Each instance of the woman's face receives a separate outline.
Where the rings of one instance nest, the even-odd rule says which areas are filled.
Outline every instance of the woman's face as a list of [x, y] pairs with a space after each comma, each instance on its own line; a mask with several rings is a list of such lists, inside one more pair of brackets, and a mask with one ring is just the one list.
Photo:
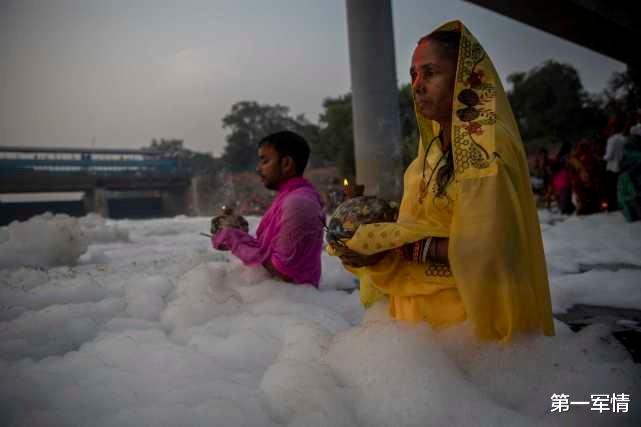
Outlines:
[[445, 49], [440, 46], [438, 42], [428, 40], [419, 44], [414, 51], [410, 72], [414, 97], [421, 114], [427, 118], [442, 123], [451, 121], [452, 102], [456, 69], [456, 63], [445, 54]]

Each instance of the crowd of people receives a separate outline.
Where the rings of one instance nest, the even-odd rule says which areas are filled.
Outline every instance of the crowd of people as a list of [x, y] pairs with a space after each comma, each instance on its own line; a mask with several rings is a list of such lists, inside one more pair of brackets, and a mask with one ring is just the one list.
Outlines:
[[568, 142], [563, 143], [553, 155], [542, 147], [535, 156], [531, 172], [533, 190], [542, 205], [548, 208], [556, 206], [561, 213], [583, 215], [606, 211], [622, 210], [626, 218], [630, 221], [641, 219], [641, 111], [634, 115], [613, 117], [609, 122], [600, 139], [582, 139], [573, 146]]

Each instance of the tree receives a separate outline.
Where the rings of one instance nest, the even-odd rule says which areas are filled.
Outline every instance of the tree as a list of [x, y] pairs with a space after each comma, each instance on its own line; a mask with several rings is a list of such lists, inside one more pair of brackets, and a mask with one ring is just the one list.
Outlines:
[[[230, 130], [222, 161], [232, 172], [254, 170], [257, 143], [265, 136], [276, 131], [287, 129], [300, 133], [308, 140], [311, 150], [310, 165], [319, 166], [336, 165], [343, 176], [355, 176], [355, 167], [351, 92], [341, 96], [324, 98], [322, 106], [323, 110], [319, 118], [319, 125], [309, 122], [304, 115], [290, 116], [288, 107], [279, 105], [265, 105], [252, 101], [242, 101], [233, 105], [230, 113], [223, 118], [223, 127]], [[407, 166], [416, 156], [418, 136], [411, 86], [407, 84], [399, 88], [399, 102], [404, 164]]]
[[192, 152], [189, 161], [190, 166], [192, 171], [194, 175], [210, 175], [214, 173], [221, 168], [221, 159], [215, 158], [209, 153]]
[[[326, 98], [323, 102], [324, 111], [320, 117], [320, 146], [317, 154], [326, 162], [335, 162], [343, 176], [355, 176], [354, 146], [352, 114], [352, 93], [347, 94], [333, 98]], [[399, 88], [399, 104], [401, 131], [401, 139], [404, 166], [408, 165], [416, 157], [418, 136], [411, 85], [405, 84]]]
[[512, 86], [512, 90], [508, 92], [508, 97], [525, 143], [533, 145], [546, 145], [550, 143], [563, 141], [574, 142], [581, 138], [596, 135], [605, 125], [605, 117], [596, 99], [589, 96], [583, 87], [576, 69], [569, 65], [549, 60], [528, 72], [515, 73], [507, 77]]
[[343, 176], [355, 176], [354, 141], [353, 142], [352, 111], [351, 94], [348, 94], [334, 98], [325, 98], [322, 103], [324, 111], [320, 116], [320, 145], [317, 150], [317, 155], [321, 158], [327, 161], [334, 161]]
[[162, 152], [164, 157], [170, 157], [189, 158], [191, 155], [191, 151], [183, 147], [184, 141], [180, 139], [172, 138], [165, 139], [165, 138], [157, 139], [153, 138], [149, 147], [145, 147], [141, 150], [149, 151], [153, 151]]
[[223, 127], [231, 132], [226, 137], [227, 144], [222, 157], [224, 164], [233, 172], [254, 170], [256, 163], [258, 142], [266, 136], [272, 133], [284, 130], [291, 130], [302, 134], [313, 145], [318, 139], [318, 132], [317, 127], [306, 120], [304, 116], [300, 115], [295, 118], [290, 117], [288, 107], [276, 104], [277, 105], [260, 104], [254, 101], [241, 101], [233, 105], [230, 113], [223, 117]]
[[162, 153], [162, 157], [178, 159], [180, 165], [187, 168], [193, 175], [205, 175], [216, 171], [220, 166], [220, 159], [216, 159], [209, 153], [203, 153], [191, 151], [183, 146], [184, 141], [180, 139], [172, 138], [167, 139], [163, 138], [158, 139], [154, 138], [148, 147], [143, 147], [142, 150]]
[[310, 154], [309, 165], [315, 167], [326, 166], [326, 163], [322, 157], [318, 153], [321, 145], [320, 134], [320, 129], [319, 125], [314, 124], [308, 121], [306, 117], [302, 114], [298, 114], [295, 119], [292, 130], [300, 134], [308, 141], [310, 148]]
[[407, 167], [417, 155], [418, 141], [419, 137], [414, 106], [411, 84], [407, 83], [399, 88], [399, 107], [401, 130], [402, 158], [404, 167]]
[[625, 72], [615, 72], [609, 82], [608, 88], [605, 93], [612, 103], [617, 104], [612, 108], [614, 113], [626, 112], [630, 113], [638, 111], [641, 107], [641, 66], [629, 64]]

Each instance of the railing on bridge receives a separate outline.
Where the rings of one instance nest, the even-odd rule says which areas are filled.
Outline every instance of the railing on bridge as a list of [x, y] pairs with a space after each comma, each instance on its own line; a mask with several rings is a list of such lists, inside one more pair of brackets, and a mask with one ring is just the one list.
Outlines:
[[180, 158], [168, 157], [164, 152], [136, 150], [93, 149], [27, 147], [6, 147], [0, 147], [0, 174], [5, 176], [43, 173], [65, 175], [120, 176], [127, 175], [140, 176], [144, 175], [167, 176], [186, 176], [191, 174], [190, 168]]

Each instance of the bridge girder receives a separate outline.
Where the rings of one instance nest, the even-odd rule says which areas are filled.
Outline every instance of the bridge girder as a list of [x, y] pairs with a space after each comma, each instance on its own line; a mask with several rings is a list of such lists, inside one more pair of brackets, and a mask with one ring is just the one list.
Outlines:
[[641, 61], [634, 43], [641, 40], [641, 28], [638, 24], [639, 3], [635, 1], [573, 0], [465, 0], [468, 2], [477, 5], [577, 44], [632, 66], [638, 66]]

